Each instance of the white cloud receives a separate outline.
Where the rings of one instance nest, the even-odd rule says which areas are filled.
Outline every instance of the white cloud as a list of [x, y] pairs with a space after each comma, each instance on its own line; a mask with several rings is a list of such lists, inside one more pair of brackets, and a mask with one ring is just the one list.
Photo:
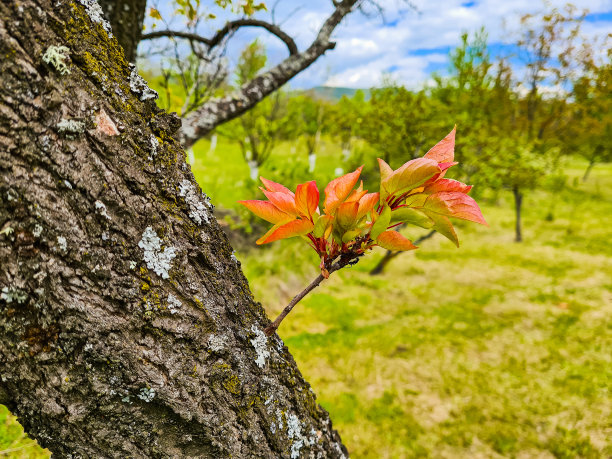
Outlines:
[[[413, 86], [417, 80], [423, 82], [429, 77], [429, 65], [445, 63], [447, 51], [458, 45], [461, 33], [465, 31], [472, 32], [484, 26], [489, 34], [489, 43], [511, 43], [514, 38], [511, 33], [519, 28], [519, 15], [544, 11], [544, 3], [539, 0], [475, 0], [472, 6], [466, 6], [465, 0], [412, 0], [416, 7], [416, 11], [400, 0], [378, 0], [385, 10], [386, 25], [377, 15], [367, 17], [359, 12], [351, 13], [336, 30], [332, 38], [338, 43], [336, 47], [291, 81], [292, 87], [310, 87], [323, 84], [354, 87], [369, 87], [380, 83], [383, 74], [388, 73], [399, 82]], [[295, 40], [301, 50], [305, 49], [314, 39], [320, 27], [332, 11], [332, 2], [328, 0], [287, 0], [277, 3], [275, 19]], [[269, 52], [269, 64], [273, 65], [288, 56], [286, 46], [276, 38], [259, 29], [254, 28], [238, 32], [228, 51], [228, 56], [237, 55], [244, 45], [257, 36], [261, 36]], [[612, 0], [573, 0], [573, 4], [579, 9], [588, 8], [591, 13], [604, 13], [612, 11]], [[612, 21], [586, 22], [583, 27], [583, 34], [588, 37], [608, 33], [612, 27]], [[216, 30], [225, 19], [221, 14], [217, 22], [206, 25], [209, 30]], [[550, 0], [551, 5], [562, 10], [567, 0]], [[258, 13], [258, 17], [270, 19], [270, 13]]]

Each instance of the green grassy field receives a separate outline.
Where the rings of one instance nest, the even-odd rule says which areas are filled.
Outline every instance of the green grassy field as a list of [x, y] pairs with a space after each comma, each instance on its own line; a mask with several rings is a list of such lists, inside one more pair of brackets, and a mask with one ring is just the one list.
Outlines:
[[[424, 243], [418, 251], [403, 254], [391, 262], [383, 276], [367, 274], [383, 254], [377, 251], [354, 266], [336, 274], [299, 304], [278, 330], [340, 432], [352, 456], [358, 458], [481, 458], [500, 457], [539, 458], [612, 457], [612, 165], [597, 166], [586, 184], [578, 180], [587, 164], [572, 159], [565, 167], [570, 185], [561, 193], [536, 192], [526, 195], [524, 206], [524, 243], [513, 243], [513, 214], [509, 194], [481, 207], [491, 228], [459, 223], [460, 250], [438, 235]], [[317, 273], [317, 258], [297, 239], [237, 252], [256, 297], [274, 317]], [[220, 140], [217, 152], [209, 152], [206, 142], [198, 143], [193, 173], [216, 204], [231, 205], [235, 200], [254, 198], [240, 189], [240, 182], [246, 183], [248, 171], [235, 148]], [[13, 420], [0, 410], [0, 458], [36, 457], [34, 448], [4, 452], [29, 443]], [[341, 156], [337, 147], [329, 143], [320, 158], [321, 175], [333, 168], [334, 158]], [[288, 161], [286, 150], [279, 149], [272, 160], [281, 165]], [[554, 206], [554, 220], [545, 219]], [[417, 230], [406, 234], [417, 238]]]

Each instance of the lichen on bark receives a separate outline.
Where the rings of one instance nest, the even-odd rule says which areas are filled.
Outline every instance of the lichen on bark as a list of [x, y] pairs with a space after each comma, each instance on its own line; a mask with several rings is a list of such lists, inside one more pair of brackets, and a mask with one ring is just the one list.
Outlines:
[[[32, 436], [59, 457], [291, 457], [296, 450], [301, 457], [339, 457], [346, 452], [325, 411], [319, 407], [287, 349], [275, 337], [267, 338], [265, 365], [261, 368], [253, 341], [262, 340], [254, 330], [262, 330], [269, 323], [261, 306], [254, 300], [225, 235], [212, 217], [207, 223], [200, 212], [208, 211], [175, 136], [180, 125], [176, 117], [159, 110], [153, 101], [131, 91], [129, 66], [120, 48], [101, 22], [93, 22], [81, 2], [22, 1], [0, 3], [0, 124], [0, 228], [12, 228], [0, 237], [0, 396]], [[148, 227], [159, 237], [159, 253], [174, 248], [166, 278], [148, 264], [139, 243]], [[40, 59], [50, 45], [69, 48], [70, 74], [60, 74]], [[71, 119], [83, 121], [83, 131], [69, 138], [58, 130], [58, 122]], [[103, 111], [114, 124], [113, 136], [97, 128], [95, 118]], [[147, 316], [142, 306], [147, 299], [157, 307]], [[277, 412], [285, 413], [281, 429]]]

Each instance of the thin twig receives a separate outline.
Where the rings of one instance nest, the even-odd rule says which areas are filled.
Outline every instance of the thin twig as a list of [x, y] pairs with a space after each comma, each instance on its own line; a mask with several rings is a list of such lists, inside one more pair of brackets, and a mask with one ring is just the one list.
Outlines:
[[[291, 311], [296, 304], [304, 298], [307, 294], [320, 285], [321, 282], [327, 278], [323, 274], [319, 274], [306, 288], [293, 298], [289, 304], [285, 307], [281, 313], [264, 331], [267, 336], [271, 336], [277, 329], [282, 321]], [[362, 254], [350, 253], [346, 253], [341, 256], [338, 262], [334, 263], [327, 269], [328, 277], [334, 272], [339, 270], [350, 264], [352, 264], [362, 256]]]

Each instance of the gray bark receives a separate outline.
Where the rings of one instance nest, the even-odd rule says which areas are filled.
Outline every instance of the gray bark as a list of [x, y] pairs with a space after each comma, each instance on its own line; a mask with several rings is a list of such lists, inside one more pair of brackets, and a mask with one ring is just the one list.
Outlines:
[[282, 341], [275, 335], [267, 339], [262, 331], [269, 322], [262, 307], [255, 302], [229, 244], [185, 161], [184, 152], [175, 137], [181, 120], [156, 108], [150, 90], [128, 65], [116, 40], [110, 39], [93, 0], [0, 2], [0, 195], [0, 401], [7, 404], [31, 436], [59, 457], [115, 457], [150, 458], [173, 457], [341, 457], [347, 452]]

